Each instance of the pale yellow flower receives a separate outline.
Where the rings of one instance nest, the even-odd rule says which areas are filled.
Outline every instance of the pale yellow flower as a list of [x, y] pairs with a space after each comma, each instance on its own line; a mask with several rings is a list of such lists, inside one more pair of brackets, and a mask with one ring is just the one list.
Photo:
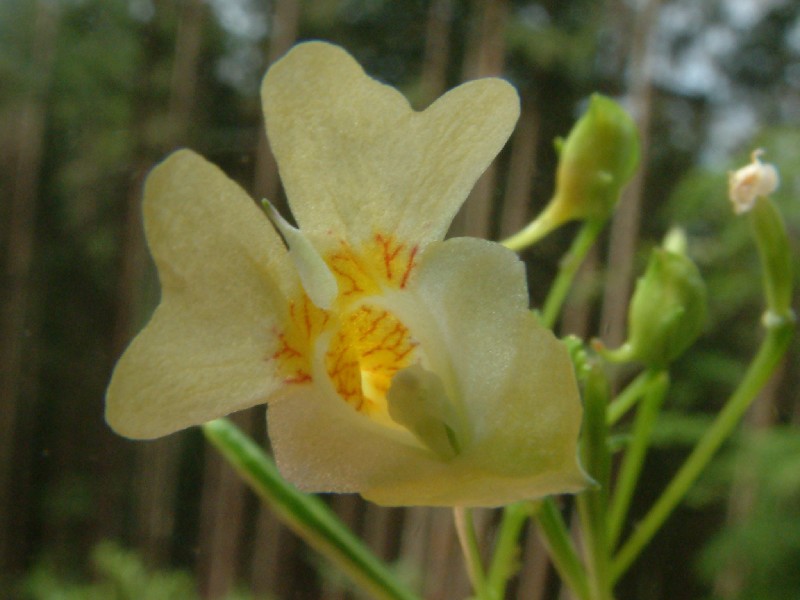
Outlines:
[[472, 185], [506, 141], [518, 115], [518, 99], [512, 87], [499, 79], [484, 79], [457, 87], [423, 112], [414, 112], [400, 93], [367, 77], [349, 55], [333, 45], [316, 42], [299, 45], [270, 69], [261, 88], [268, 135], [299, 230], [268, 208], [274, 229], [249, 197], [217, 168], [189, 150], [179, 150], [154, 169], [146, 182], [144, 208], [147, 240], [161, 276], [162, 300], [154, 315], [117, 364], [107, 395], [107, 420], [120, 434], [141, 439], [156, 437], [264, 402], [268, 403], [269, 434], [279, 468], [290, 481], [308, 491], [353, 492], [387, 505], [495, 505], [584, 487], [586, 479], [575, 458], [581, 409], [572, 367], [564, 346], [529, 313], [524, 267], [514, 254], [495, 243], [474, 239], [441, 240]]

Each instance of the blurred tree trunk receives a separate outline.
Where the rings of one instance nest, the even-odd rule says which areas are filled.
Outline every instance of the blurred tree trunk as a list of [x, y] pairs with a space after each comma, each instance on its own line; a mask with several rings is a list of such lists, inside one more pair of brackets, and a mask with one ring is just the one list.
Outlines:
[[531, 94], [524, 94], [522, 100], [522, 110], [518, 124], [512, 139], [505, 193], [500, 221], [500, 238], [507, 237], [524, 227], [531, 217], [530, 210], [532, 185], [536, 167], [539, 121], [539, 114]]
[[276, 598], [290, 598], [295, 579], [295, 566], [300, 559], [298, 555], [299, 543], [295, 535], [287, 528], [283, 524], [267, 506], [262, 503], [258, 506], [251, 564], [250, 591], [258, 597], [270, 595]]
[[[153, 307], [145, 299], [145, 283], [154, 276], [146, 252], [141, 209], [143, 183], [148, 172], [165, 151], [187, 141], [196, 86], [202, 28], [203, 3], [198, 0], [188, 0], [177, 7], [175, 47], [169, 91], [169, 106], [164, 110], [160, 106], [158, 83], [153, 76], [164, 57], [160, 38], [163, 21], [170, 15], [171, 6], [158, 5], [153, 18], [142, 24], [139, 36], [143, 47], [137, 71], [130, 132], [130, 185], [121, 210], [118, 248], [119, 262], [113, 328], [110, 344], [111, 359], [118, 359]], [[103, 455], [100, 468], [106, 484], [99, 488], [97, 538], [117, 537], [122, 533], [124, 516], [128, 507], [133, 507], [133, 538], [141, 553], [152, 564], [164, 563], [172, 549], [171, 538], [173, 534], [178, 455], [184, 433], [129, 447], [122, 445], [110, 431], [102, 444], [110, 450]], [[159, 128], [151, 126], [157, 118]]]
[[399, 561], [416, 579], [415, 589], [426, 589], [421, 586], [427, 585], [429, 573], [429, 561], [430, 541], [432, 537], [432, 522], [437, 509], [425, 507], [411, 507], [405, 509], [404, 525], [401, 533]]
[[[136, 77], [135, 96], [131, 99], [132, 116], [129, 128], [130, 142], [129, 186], [120, 209], [118, 241], [117, 276], [114, 298], [114, 316], [109, 346], [111, 360], [116, 361], [127, 346], [142, 321], [145, 308], [142, 293], [142, 285], [147, 268], [147, 261], [141, 213], [141, 194], [143, 181], [152, 160], [153, 155], [144, 136], [146, 125], [154, 111], [150, 75], [157, 60], [157, 45], [154, 41], [156, 34], [154, 23], [143, 24], [139, 35], [142, 42], [142, 56]], [[139, 486], [138, 471], [140, 465], [136, 458], [137, 450], [132, 445], [122, 444], [110, 430], [105, 432], [100, 442], [105, 449], [98, 467], [104, 484], [98, 487], [96, 539], [121, 537], [124, 527], [124, 516], [131, 506], [136, 507], [139, 500], [136, 487], [131, 491], [131, 484]], [[139, 523], [134, 521], [134, 536], [138, 544]]]
[[375, 554], [387, 562], [394, 562], [399, 548], [399, 534], [402, 527], [404, 510], [397, 508], [389, 508], [365, 502], [365, 513], [363, 530], [364, 534], [363, 538]]
[[[472, 28], [467, 37], [463, 71], [464, 81], [482, 77], [502, 75], [505, 59], [505, 31], [508, 18], [508, 0], [473, 0], [473, 21]], [[463, 235], [485, 238], [490, 236], [492, 229], [492, 212], [496, 181], [496, 166], [494, 162], [478, 180], [456, 219], [451, 232]]]
[[[301, 3], [294, 0], [275, 0], [271, 23], [272, 29], [270, 33], [266, 64], [270, 65], [283, 56], [296, 41], [300, 18]], [[264, 127], [260, 127], [255, 163], [254, 191], [256, 199], [265, 198], [279, 206], [283, 203], [279, 201], [280, 187], [277, 164], [269, 146]]]
[[36, 362], [31, 344], [36, 344], [38, 328], [35, 318], [32, 269], [35, 241], [36, 214], [39, 203], [39, 181], [44, 148], [48, 97], [55, 56], [58, 13], [53, 3], [41, 1], [36, 3], [31, 37], [30, 70], [37, 75], [34, 87], [23, 94], [14, 115], [15, 132], [12, 151], [13, 172], [8, 199], [5, 262], [2, 273], [2, 311], [0, 315], [0, 529], [0, 571], [18, 569], [27, 557], [19, 542], [28, 538], [21, 532], [29, 519], [28, 511], [35, 505], [30, 498], [31, 416], [34, 407]]
[[[421, 590], [422, 597], [429, 599], [444, 600], [469, 596], [471, 589], [464, 565], [462, 555], [456, 534], [452, 510], [443, 508], [413, 507], [405, 509], [405, 518], [400, 535], [398, 561], [420, 581], [415, 587]], [[488, 511], [475, 511], [475, 523], [479, 541], [483, 538]]]
[[527, 534], [522, 551], [522, 566], [519, 576], [516, 598], [520, 600], [544, 600], [547, 589], [547, 584], [550, 571], [550, 562], [548, 552], [535, 523], [530, 522], [527, 527]]
[[[169, 556], [174, 531], [179, 460], [184, 434], [178, 434], [136, 445], [136, 527], [137, 547], [152, 564], [163, 564]], [[197, 96], [197, 77], [200, 60], [206, 8], [201, 0], [186, 0], [180, 4], [170, 85], [167, 127], [161, 142], [166, 150], [188, 143], [191, 119]], [[129, 270], [131, 287], [140, 287], [144, 277], [145, 259], [141, 256], [141, 246], [127, 249], [137, 264], [135, 268]], [[140, 230], [141, 179], [129, 197], [129, 217], [126, 222]], [[151, 168], [154, 151], [144, 149], [141, 173]], [[141, 244], [141, 234], [129, 231], [127, 239]]]
[[[359, 496], [352, 494], [336, 494], [331, 497], [331, 507], [341, 521], [345, 524], [358, 536], [363, 540], [360, 529], [361, 521], [365, 508], [365, 503]], [[323, 578], [320, 600], [343, 600], [352, 597], [340, 578]]]
[[[265, 504], [259, 504], [254, 525], [255, 529], [250, 564], [250, 590], [257, 595], [276, 594], [279, 598], [290, 594], [294, 570], [289, 566], [296, 562], [298, 545], [296, 538]], [[296, 41], [300, 22], [301, 3], [291, 0], [275, 0], [267, 52], [267, 64], [271, 65], [286, 53]], [[256, 150], [253, 189], [256, 199], [266, 198], [280, 208], [285, 208], [285, 200], [282, 196], [277, 164], [267, 141], [265, 129], [260, 125]], [[250, 427], [257, 431], [265, 431], [264, 410], [258, 409], [250, 412]], [[230, 483], [242, 493], [241, 481]]]
[[[758, 500], [759, 489], [758, 474], [752, 471], [753, 463], [743, 456], [735, 467], [733, 482], [729, 491], [725, 522], [725, 527], [731, 527], [747, 520]], [[745, 416], [742, 430], [752, 432], [768, 430], [775, 425], [777, 414], [777, 395], [784, 378], [786, 366], [786, 361], [774, 374], [766, 386], [759, 394]], [[723, 600], [733, 600], [742, 597], [742, 589], [749, 571], [747, 561], [747, 548], [740, 548], [740, 560], [735, 561], [719, 571], [714, 581], [714, 597]]]
[[430, 4], [427, 16], [425, 42], [420, 83], [422, 108], [426, 107], [445, 92], [447, 79], [447, 70], [450, 58], [450, 36], [452, 27], [453, 11], [453, 0], [433, 0]]
[[[628, 89], [628, 102], [639, 129], [641, 142], [641, 154], [640, 165], [633, 179], [626, 188], [612, 222], [607, 263], [607, 276], [603, 300], [600, 330], [605, 344], [610, 347], [616, 347], [624, 341], [628, 304], [632, 287], [635, 251], [638, 240], [641, 216], [642, 198], [647, 170], [652, 104], [653, 87], [649, 70], [650, 66], [652, 31], [659, 10], [660, 0], [648, 0], [636, 15], [628, 55], [630, 60], [627, 70], [630, 74]], [[620, 12], [611, 13], [624, 23], [625, 8], [620, 6]]]
[[[214, 448], [207, 444], [202, 491], [198, 545], [199, 549], [198, 561], [199, 585], [202, 597], [212, 599], [225, 597], [233, 591], [239, 575], [243, 552], [242, 540], [244, 533], [245, 488], [243, 482], [232, 468]], [[231, 421], [251, 435], [252, 412], [246, 411], [231, 416]]]

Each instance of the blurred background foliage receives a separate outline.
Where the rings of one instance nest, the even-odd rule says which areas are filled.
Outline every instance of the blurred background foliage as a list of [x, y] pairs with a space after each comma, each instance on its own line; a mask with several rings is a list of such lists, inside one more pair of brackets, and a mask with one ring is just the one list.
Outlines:
[[[0, 531], [0, 598], [350, 598], [353, 593], [262, 508], [192, 430], [152, 442], [133, 442], [113, 436], [102, 419], [104, 389], [114, 361], [153, 308], [159, 294], [142, 238], [139, 208], [143, 176], [168, 150], [185, 145], [205, 154], [256, 196], [285, 202], [261, 126], [257, 88], [265, 68], [299, 39], [323, 38], [343, 45], [375, 76], [402, 89], [419, 109], [462, 80], [497, 74], [515, 83], [522, 99], [522, 117], [510, 143], [479, 183], [453, 226], [453, 234], [499, 238], [520, 229], [546, 202], [552, 190], [556, 136], [565, 135], [593, 90], [619, 98], [638, 120], [645, 148], [643, 167], [626, 194], [612, 227], [584, 266], [561, 322], [559, 332], [602, 336], [611, 347], [623, 339], [627, 296], [651, 249], [673, 224], [687, 229], [693, 255], [709, 285], [710, 319], [704, 336], [676, 366], [672, 389], [633, 513], [634, 519], [650, 505], [740, 375], [758, 338], [762, 306], [756, 256], [745, 222], [733, 218], [726, 199], [726, 174], [759, 145], [783, 173], [782, 186], [776, 197], [786, 217], [796, 257], [800, 250], [800, 5], [792, 0], [192, 0], [4, 0], [0, 5]], [[779, 599], [800, 597], [800, 371], [798, 343], [748, 416], [743, 429], [619, 587], [620, 600], [671, 598]], [[398, 565], [428, 598], [465, 598], [469, 589], [447, 510], [381, 508], [339, 495], [329, 502], [378, 554]], [[528, 531], [510, 597], [531, 600], [561, 597], [535, 531]], [[525, 253], [534, 305], [539, 303], [574, 230], [569, 226]], [[237, 421], [259, 439], [264, 437], [263, 409], [240, 414]], [[491, 540], [496, 515], [486, 510], [481, 520], [482, 535]]]

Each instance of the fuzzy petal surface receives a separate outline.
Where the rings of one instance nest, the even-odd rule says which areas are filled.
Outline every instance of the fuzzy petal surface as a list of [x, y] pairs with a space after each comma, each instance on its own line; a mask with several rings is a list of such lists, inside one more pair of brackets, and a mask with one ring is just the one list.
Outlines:
[[519, 114], [519, 99], [513, 87], [501, 79], [480, 79], [454, 88], [422, 112], [414, 111], [400, 92], [367, 76], [353, 58], [342, 49], [320, 41], [297, 45], [268, 71], [262, 86], [262, 97], [268, 135], [294, 215], [303, 231], [321, 245], [335, 236], [356, 245], [377, 231], [393, 231], [398, 238], [413, 243], [442, 239], [453, 217], [478, 178], [507, 141]]
[[120, 434], [134, 438], [153, 438], [264, 402], [280, 383], [267, 359], [275, 347], [274, 322], [286, 312], [284, 294], [298, 288], [297, 277], [292, 271], [282, 242], [247, 194], [213, 165], [191, 151], [181, 149], [153, 169], [145, 185], [144, 217], [147, 242], [157, 267], [162, 290], [161, 303], [143, 331], [134, 339], [116, 366], [107, 393], [106, 420]]
[[523, 499], [581, 490], [588, 481], [577, 462], [577, 441], [582, 411], [571, 363], [563, 345], [528, 312], [523, 266], [513, 253], [496, 244], [479, 240], [457, 239], [429, 246], [408, 289], [383, 301], [411, 329], [428, 359], [427, 367], [441, 379], [462, 418], [462, 452], [449, 460], [415, 442], [411, 436], [396, 435], [370, 422], [318, 386], [310, 396], [284, 398], [270, 405], [268, 416], [270, 436], [282, 473], [305, 490], [321, 492], [359, 492], [366, 498], [383, 505], [496, 506]]

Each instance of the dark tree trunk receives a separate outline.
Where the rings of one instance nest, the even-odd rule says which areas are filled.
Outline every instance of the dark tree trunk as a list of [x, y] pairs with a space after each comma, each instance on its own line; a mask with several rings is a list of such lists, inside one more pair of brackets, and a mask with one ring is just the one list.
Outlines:
[[[508, 4], [506, 0], [476, 0], [473, 4], [474, 15], [473, 30], [468, 36], [463, 68], [463, 77], [465, 81], [482, 77], [502, 75], [505, 59], [505, 32], [508, 15]], [[494, 162], [478, 180], [475, 186], [458, 215], [453, 227], [453, 232], [462, 235], [485, 238], [489, 237], [492, 230], [493, 207], [496, 181], [496, 166]]]
[[37, 367], [34, 348], [38, 335], [32, 274], [32, 266], [36, 240], [35, 230], [37, 209], [39, 205], [39, 184], [44, 145], [49, 87], [55, 56], [58, 15], [52, 3], [41, 1], [36, 3], [31, 36], [31, 66], [37, 75], [36, 86], [22, 95], [14, 117], [15, 134], [13, 138], [13, 175], [9, 187], [4, 255], [5, 263], [2, 267], [0, 327], [0, 529], [0, 572], [18, 570], [22, 565], [27, 553], [19, 544], [27, 538], [23, 531], [35, 502], [30, 498], [30, 489], [32, 416], [36, 397], [35, 386]]
[[[136, 446], [136, 527], [137, 547], [152, 564], [162, 564], [168, 559], [176, 520], [176, 497], [180, 454], [185, 434], [177, 434]], [[200, 61], [206, 8], [201, 0], [187, 0], [180, 4], [170, 87], [168, 115], [166, 121], [169, 127], [163, 140], [166, 151], [189, 143], [189, 129], [197, 95], [197, 77]], [[141, 213], [139, 185], [130, 197], [129, 216]], [[130, 284], [140, 287], [144, 276], [143, 271], [138, 268]], [[149, 168], [153, 152], [145, 152], [145, 168]], [[129, 250], [138, 262], [141, 249], [139, 246]], [[139, 218], [129, 218], [128, 222], [133, 226], [140, 227]], [[142, 240], [135, 232], [128, 233], [136, 238], [136, 244]]]

